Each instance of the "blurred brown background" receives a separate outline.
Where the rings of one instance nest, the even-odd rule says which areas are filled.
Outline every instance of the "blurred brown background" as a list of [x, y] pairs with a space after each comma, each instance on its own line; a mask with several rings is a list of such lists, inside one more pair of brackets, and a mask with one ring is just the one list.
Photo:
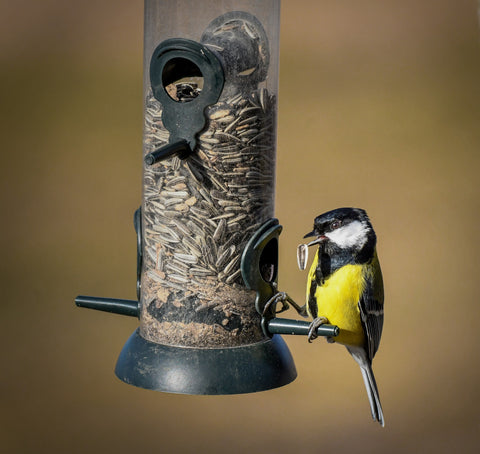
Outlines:
[[356, 205], [368, 210], [379, 237], [378, 247], [386, 286], [386, 319], [381, 347], [374, 363], [386, 419], [385, 430], [372, 423], [359, 369], [343, 348], [320, 341], [309, 346], [304, 338], [286, 338], [296, 361], [298, 379], [284, 388], [251, 395], [214, 397], [171, 395], [134, 388], [119, 381], [112, 373], [119, 351], [139, 322], [134, 319], [75, 308], [73, 300], [77, 293], [135, 299], [136, 248], [132, 217], [141, 197], [142, 71], [143, 1], [123, 0], [67, 2], [59, 0], [0, 1], [1, 138], [1, 240], [2, 338], [0, 451], [7, 453], [198, 452], [335, 453], [476, 452], [480, 441], [479, 340], [480, 305], [475, 291], [478, 280], [478, 173], [480, 138], [480, 60], [477, 6], [475, 0], [365, 1], [351, 0], [283, 1], [282, 12], [276, 214], [285, 228], [281, 237], [280, 288], [302, 301], [306, 274], [296, 270], [295, 248], [316, 214], [340, 206]]

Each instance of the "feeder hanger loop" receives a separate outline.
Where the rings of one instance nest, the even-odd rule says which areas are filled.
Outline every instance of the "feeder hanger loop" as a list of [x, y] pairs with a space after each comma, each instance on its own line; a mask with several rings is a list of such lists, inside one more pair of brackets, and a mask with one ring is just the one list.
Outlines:
[[[176, 155], [183, 159], [193, 152], [196, 146], [196, 135], [204, 129], [206, 123], [205, 108], [217, 102], [224, 86], [224, 72], [221, 63], [214, 53], [202, 44], [191, 40], [180, 38], [173, 38], [164, 41], [158, 45], [152, 56], [150, 64], [150, 79], [153, 95], [163, 105], [162, 119], [163, 125], [170, 133], [169, 143], [145, 156], [146, 165], [150, 165]], [[204, 85], [189, 83], [190, 80], [202, 80]]]

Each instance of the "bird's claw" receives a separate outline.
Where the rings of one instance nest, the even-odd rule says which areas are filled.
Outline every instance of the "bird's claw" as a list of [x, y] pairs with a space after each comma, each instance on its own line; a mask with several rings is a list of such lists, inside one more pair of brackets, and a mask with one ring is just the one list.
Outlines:
[[310, 343], [318, 337], [317, 332], [316, 332], [318, 328], [319, 327], [324, 324], [328, 323], [328, 321], [326, 317], [318, 317], [314, 319], [310, 325], [307, 337], [309, 343]]
[[[274, 296], [269, 299], [265, 305], [261, 316], [265, 316], [270, 310], [273, 305], [273, 312], [276, 314], [281, 313], [289, 309], [289, 304], [287, 303], [288, 295], [284, 292], [277, 292]], [[282, 307], [278, 312], [276, 309], [276, 305], [281, 302], [282, 303]]]

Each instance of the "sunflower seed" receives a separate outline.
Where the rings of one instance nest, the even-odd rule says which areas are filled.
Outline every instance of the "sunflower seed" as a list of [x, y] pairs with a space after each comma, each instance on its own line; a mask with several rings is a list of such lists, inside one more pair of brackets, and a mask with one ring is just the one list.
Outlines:
[[240, 277], [241, 273], [241, 269], [238, 269], [238, 270], [228, 276], [225, 281], [228, 285], [229, 284], [233, 282], [238, 278]]
[[198, 258], [201, 257], [201, 253], [200, 249], [193, 239], [187, 236], [186, 236], [182, 238], [182, 242], [185, 246], [189, 253], [190, 253]]
[[215, 263], [216, 268], [223, 268], [223, 267], [234, 252], [235, 250], [235, 245], [232, 245], [227, 249], [222, 252]]
[[198, 260], [196, 256], [194, 255], [178, 253], [174, 252], [176, 253], [173, 254], [175, 258], [181, 261], [181, 262], [194, 264], [197, 263]]
[[220, 215], [213, 218], [211, 219], [215, 221], [216, 220], [224, 219], [234, 216], [234, 213], [227, 213]]
[[233, 270], [238, 264], [240, 260], [240, 256], [238, 255], [232, 259], [225, 267], [223, 271], [227, 275], [231, 274]]
[[191, 271], [192, 275], [199, 276], [205, 276], [213, 274], [211, 270], [196, 266], [190, 269], [190, 273]]
[[168, 280], [173, 282], [176, 283], [184, 284], [188, 284], [189, 280], [189, 279], [184, 276], [177, 274], [171, 274], [167, 276]]
[[221, 219], [219, 222], [217, 227], [213, 235], [213, 240], [218, 243], [222, 237], [225, 231], [226, 225], [226, 221], [225, 219]]
[[177, 273], [181, 275], [182, 275], [185, 273], [185, 269], [181, 267], [170, 261], [171, 262], [166, 263], [165, 266], [165, 270], [168, 272], [173, 273]]

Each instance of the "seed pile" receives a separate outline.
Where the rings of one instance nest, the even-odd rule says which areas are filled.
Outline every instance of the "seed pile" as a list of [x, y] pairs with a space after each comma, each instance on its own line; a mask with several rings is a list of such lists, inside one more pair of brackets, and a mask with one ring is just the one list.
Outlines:
[[[275, 132], [275, 99], [263, 88], [248, 95], [238, 94], [207, 109], [207, 128], [199, 135], [195, 152], [184, 160], [175, 157], [150, 166], [146, 165], [144, 171], [144, 201], [143, 210], [144, 264], [142, 276], [142, 306], [145, 317], [154, 325], [164, 322], [165, 327], [151, 326], [150, 336], [175, 336], [175, 329], [165, 329], [176, 322], [185, 323], [195, 322], [215, 325], [215, 335], [254, 340], [261, 336], [257, 314], [254, 307], [254, 294], [246, 289], [241, 276], [240, 259], [246, 243], [263, 222], [274, 215]], [[150, 93], [146, 105], [144, 140], [144, 154], [149, 153], [168, 143], [169, 134], [161, 122], [161, 106]], [[175, 311], [163, 310], [165, 304], [175, 306]], [[235, 297], [217, 297], [229, 293]], [[237, 317], [236, 322], [231, 324], [233, 315]]]

